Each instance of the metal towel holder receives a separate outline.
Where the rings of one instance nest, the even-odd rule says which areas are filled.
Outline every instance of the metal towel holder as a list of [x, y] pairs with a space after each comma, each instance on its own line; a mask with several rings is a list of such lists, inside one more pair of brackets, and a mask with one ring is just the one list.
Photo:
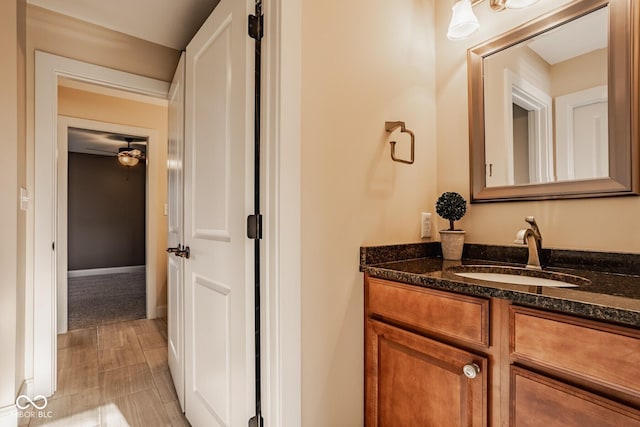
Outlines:
[[410, 160], [399, 159], [395, 155], [395, 149], [396, 141], [390, 141], [391, 147], [391, 157], [394, 161], [403, 163], [408, 164], [414, 164], [415, 144], [415, 136], [413, 132], [405, 127], [405, 122], [401, 121], [385, 121], [385, 128], [386, 132], [391, 133], [396, 129], [400, 127], [401, 132], [410, 134], [411, 149]]

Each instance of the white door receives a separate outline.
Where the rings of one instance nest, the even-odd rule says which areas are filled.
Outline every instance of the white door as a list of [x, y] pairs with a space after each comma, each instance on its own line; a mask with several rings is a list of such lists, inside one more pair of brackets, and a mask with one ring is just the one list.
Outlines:
[[592, 104], [581, 106], [574, 109], [574, 142], [575, 140], [574, 155], [575, 179], [585, 179], [609, 177], [608, 159], [608, 102], [598, 102]]
[[607, 86], [599, 86], [557, 97], [555, 101], [556, 105], [556, 128], [557, 174], [558, 180], [589, 179], [609, 176], [608, 135], [608, 91]]
[[190, 247], [190, 258], [185, 263], [185, 316], [186, 416], [194, 427], [246, 426], [253, 410], [253, 347], [252, 284], [253, 270], [252, 243], [246, 236], [246, 221], [252, 199], [252, 168], [251, 133], [252, 125], [252, 82], [248, 59], [251, 39], [247, 35], [247, 17], [250, 11], [245, 0], [221, 0], [186, 49], [185, 170], [185, 244]]
[[[184, 127], [185, 57], [183, 53], [178, 64], [169, 92], [169, 111], [168, 126], [169, 130], [168, 153], [168, 247], [176, 247], [183, 242], [183, 171]], [[168, 363], [181, 408], [184, 410], [184, 320], [184, 301], [183, 272], [184, 258], [169, 254], [167, 279], [168, 283]]]

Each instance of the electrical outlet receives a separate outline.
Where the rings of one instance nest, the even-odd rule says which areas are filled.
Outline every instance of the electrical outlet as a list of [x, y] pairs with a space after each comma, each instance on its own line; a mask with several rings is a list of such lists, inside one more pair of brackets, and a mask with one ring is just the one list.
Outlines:
[[421, 214], [421, 238], [430, 238], [431, 236], [431, 213], [427, 213], [423, 212]]

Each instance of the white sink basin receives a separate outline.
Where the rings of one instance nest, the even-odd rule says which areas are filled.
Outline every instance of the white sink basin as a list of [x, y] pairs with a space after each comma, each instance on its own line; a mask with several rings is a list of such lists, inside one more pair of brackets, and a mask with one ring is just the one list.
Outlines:
[[534, 277], [500, 273], [472, 272], [460, 272], [455, 274], [459, 276], [475, 279], [495, 282], [512, 284], [533, 286], [554, 287], [579, 287], [579, 285], [568, 283], [563, 281]]
[[573, 275], [556, 272], [495, 265], [463, 265], [459, 266], [449, 267], [448, 271], [458, 276], [478, 280], [501, 283], [529, 286], [551, 287], [558, 288], [574, 288], [590, 284], [589, 280], [585, 278]]

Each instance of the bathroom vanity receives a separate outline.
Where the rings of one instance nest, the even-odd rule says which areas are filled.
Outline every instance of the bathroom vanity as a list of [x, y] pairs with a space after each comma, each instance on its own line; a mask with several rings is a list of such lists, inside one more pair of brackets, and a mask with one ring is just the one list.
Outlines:
[[367, 426], [640, 426], [640, 275], [640, 255], [544, 250], [544, 261], [552, 273], [576, 276], [583, 280], [578, 286], [562, 288], [492, 282], [456, 275], [470, 265], [511, 267], [524, 265], [528, 256], [523, 248], [476, 245], [467, 245], [462, 262], [447, 262], [439, 258], [439, 243], [361, 248], [361, 269], [365, 274], [365, 417]]
[[[465, 244], [462, 261], [443, 261], [438, 243], [361, 248], [360, 270], [364, 272], [365, 418], [368, 427], [438, 426], [640, 427], [640, 255], [542, 249], [540, 233], [531, 217], [532, 233], [517, 236], [529, 248]], [[640, 195], [639, 114], [640, 16], [638, 2], [631, 0], [574, 0], [467, 50], [471, 203]], [[549, 59], [550, 50], [565, 51], [562, 58]], [[570, 52], [578, 40], [585, 42], [585, 50]], [[594, 60], [588, 67], [579, 64], [586, 56]]]

